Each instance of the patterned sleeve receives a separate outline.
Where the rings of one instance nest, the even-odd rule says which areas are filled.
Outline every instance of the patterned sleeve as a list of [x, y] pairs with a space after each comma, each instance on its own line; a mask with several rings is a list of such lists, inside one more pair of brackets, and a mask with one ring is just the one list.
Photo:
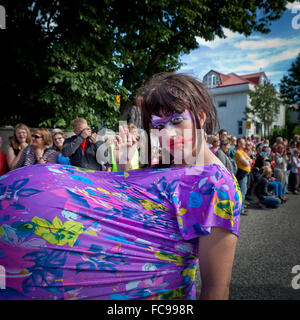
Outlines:
[[58, 156], [58, 152], [56, 150], [52, 149], [48, 149], [43, 157], [44, 158], [46, 163], [56, 163]]
[[186, 240], [192, 239], [200, 236], [209, 234], [212, 227], [221, 227], [229, 230], [233, 233], [238, 236], [239, 232], [240, 213], [242, 198], [239, 186], [235, 177], [227, 169], [220, 166], [212, 165], [208, 169], [201, 172], [193, 174], [185, 174], [180, 180], [174, 192], [172, 199], [173, 205], [175, 206], [177, 219], [181, 235]]

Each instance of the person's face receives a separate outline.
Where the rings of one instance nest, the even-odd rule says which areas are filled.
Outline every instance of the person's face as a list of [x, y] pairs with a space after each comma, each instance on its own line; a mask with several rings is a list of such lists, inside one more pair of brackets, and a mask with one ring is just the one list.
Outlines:
[[237, 142], [237, 139], [236, 138], [232, 138], [231, 140], [231, 144], [234, 146], [236, 146]]
[[226, 154], [229, 149], [229, 144], [224, 144], [226, 145], [222, 145], [223, 150]]
[[222, 134], [220, 136], [220, 140], [227, 140], [227, 132], [226, 131], [222, 132]]
[[45, 146], [44, 140], [42, 134], [38, 131], [34, 131], [32, 135], [32, 146], [36, 148], [44, 148]]
[[16, 131], [15, 135], [17, 140], [18, 140], [19, 143], [23, 143], [26, 142], [27, 136], [27, 131], [24, 129], [18, 128]]
[[220, 146], [220, 141], [217, 137], [215, 140], [214, 139], [212, 144], [215, 149], [217, 147]]
[[158, 117], [158, 116], [152, 114], [152, 127], [155, 129], [154, 134], [158, 135], [159, 140], [161, 146], [167, 150], [174, 158], [176, 164], [176, 159], [180, 161], [185, 158], [182, 157], [188, 157], [193, 155], [193, 144], [194, 120], [191, 114], [187, 109], [182, 113], [175, 113], [169, 116]]
[[239, 142], [239, 147], [243, 149], [245, 148], [246, 144], [244, 139], [241, 139]]
[[60, 149], [62, 148], [64, 141], [64, 139], [62, 135], [61, 134], [57, 134], [53, 137], [53, 141], [54, 145]]
[[74, 128], [73, 130], [76, 135], [79, 135], [84, 129], [89, 128], [87, 122], [85, 121], [83, 122], [77, 123], [77, 124]]

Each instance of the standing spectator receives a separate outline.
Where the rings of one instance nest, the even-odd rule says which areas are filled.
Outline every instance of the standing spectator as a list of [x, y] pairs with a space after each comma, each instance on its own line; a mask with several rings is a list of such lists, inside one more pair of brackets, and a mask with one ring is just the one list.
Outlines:
[[4, 174], [8, 171], [7, 158], [6, 154], [2, 152], [1, 148], [2, 146], [2, 138], [0, 135], [0, 176]]
[[70, 160], [69, 157], [64, 157], [62, 154], [62, 149], [65, 139], [67, 138], [65, 133], [62, 130], [58, 129], [54, 129], [52, 132], [52, 136], [53, 146], [52, 148], [58, 152], [57, 163], [62, 164], [70, 164]]
[[32, 136], [32, 144], [23, 149], [21, 153], [20, 157], [17, 163], [13, 169], [14, 169], [35, 164], [52, 163], [56, 163], [58, 152], [49, 147], [52, 142], [50, 133], [48, 129], [42, 128], [38, 128], [33, 131]]
[[73, 132], [76, 134], [71, 137], [67, 138], [64, 142], [62, 149], [62, 155], [70, 158], [71, 165], [94, 170], [102, 170], [102, 166], [97, 161], [96, 156], [97, 150], [103, 142], [101, 141], [96, 142], [96, 135], [92, 135], [91, 129], [84, 118], [77, 118], [72, 121]]
[[284, 187], [284, 194], [285, 194], [289, 193], [288, 189], [289, 185], [289, 178], [291, 167], [291, 155], [292, 157], [291, 149], [288, 145], [286, 148], [287, 162], [287, 164], [286, 179]]
[[231, 161], [233, 166], [233, 173], [236, 174], [237, 170], [237, 166], [235, 160], [236, 147], [237, 143], [237, 139], [236, 137], [232, 135], [230, 139], [230, 144], [229, 149], [227, 153], [227, 155]]
[[210, 149], [210, 150], [213, 154], [217, 154], [216, 153], [220, 146], [220, 140], [218, 135], [215, 135], [211, 137], [211, 145], [212, 145]]
[[284, 141], [283, 142], [283, 138], [279, 136], [279, 137], [276, 138], [276, 142], [274, 143], [272, 151], [273, 153], [277, 153], [277, 147], [280, 145], [282, 145]]
[[288, 160], [287, 156], [285, 152], [285, 149], [283, 144], [278, 144], [276, 147], [277, 152], [275, 154], [275, 159], [274, 176], [276, 180], [277, 181], [281, 182], [284, 187], [285, 185], [286, 178], [287, 164]]
[[291, 161], [290, 179], [291, 183], [291, 190], [294, 194], [298, 194], [297, 187], [298, 189], [299, 183], [299, 179], [300, 163], [299, 154], [299, 150], [295, 148], [293, 151]]
[[259, 168], [259, 169], [263, 167], [264, 160], [265, 161], [272, 161], [271, 154], [269, 151], [269, 145], [267, 144], [262, 144], [262, 147], [259, 143], [257, 146], [257, 153], [255, 161], [255, 166]]
[[19, 160], [22, 152], [29, 144], [30, 146], [32, 141], [30, 129], [24, 124], [20, 123], [15, 126], [13, 136], [9, 137], [9, 140], [10, 144], [7, 150], [7, 161], [9, 170], [12, 170]]
[[238, 144], [238, 148], [235, 154], [235, 159], [238, 169], [236, 175], [241, 191], [242, 195], [242, 210], [241, 214], [246, 215], [246, 210], [244, 209], [245, 197], [247, 192], [248, 186], [248, 177], [251, 170], [251, 160], [247, 153], [245, 151], [246, 144], [244, 139], [243, 138], [239, 138], [237, 144]]
[[225, 140], [223, 141], [228, 140], [227, 134], [227, 130], [223, 129], [222, 128], [219, 132], [219, 139], [220, 141]]
[[220, 147], [215, 154], [221, 161], [228, 170], [233, 173], [233, 166], [228, 156], [227, 155], [228, 149], [229, 151], [229, 141], [227, 140], [221, 140], [220, 145]]

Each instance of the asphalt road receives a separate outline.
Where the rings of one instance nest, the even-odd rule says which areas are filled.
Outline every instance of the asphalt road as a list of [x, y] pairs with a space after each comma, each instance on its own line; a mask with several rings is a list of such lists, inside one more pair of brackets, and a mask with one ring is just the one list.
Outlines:
[[[232, 274], [231, 288], [230, 293], [230, 299], [235, 300], [296, 300], [300, 300], [300, 289], [297, 290], [292, 288], [292, 279], [297, 275], [292, 273], [292, 268], [296, 265], [300, 265], [300, 195], [287, 194], [289, 200], [277, 209], [268, 209], [264, 210], [254, 209], [249, 209], [247, 216], [241, 216], [240, 229], [240, 236], [238, 242]], [[300, 278], [298, 277], [296, 282], [300, 285]]]
[[[240, 227], [240, 234], [237, 246], [232, 274], [232, 278], [230, 290], [230, 300], [300, 300], [300, 289], [293, 289], [292, 285], [292, 281], [295, 276], [294, 282], [300, 286], [300, 195], [287, 194], [289, 200], [277, 209], [268, 209], [264, 210], [256, 209], [249, 209], [247, 216], [241, 216]], [[197, 270], [196, 278], [197, 288], [197, 298], [199, 298], [201, 283], [199, 270]], [[292, 269], [295, 265], [299, 265], [299, 270], [296, 275], [292, 273]]]

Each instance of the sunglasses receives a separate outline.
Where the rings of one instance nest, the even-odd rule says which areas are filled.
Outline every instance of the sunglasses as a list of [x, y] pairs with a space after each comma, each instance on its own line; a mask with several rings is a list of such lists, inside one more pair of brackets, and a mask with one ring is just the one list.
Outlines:
[[36, 135], [35, 134], [31, 136], [36, 139], [42, 138], [42, 136]]

